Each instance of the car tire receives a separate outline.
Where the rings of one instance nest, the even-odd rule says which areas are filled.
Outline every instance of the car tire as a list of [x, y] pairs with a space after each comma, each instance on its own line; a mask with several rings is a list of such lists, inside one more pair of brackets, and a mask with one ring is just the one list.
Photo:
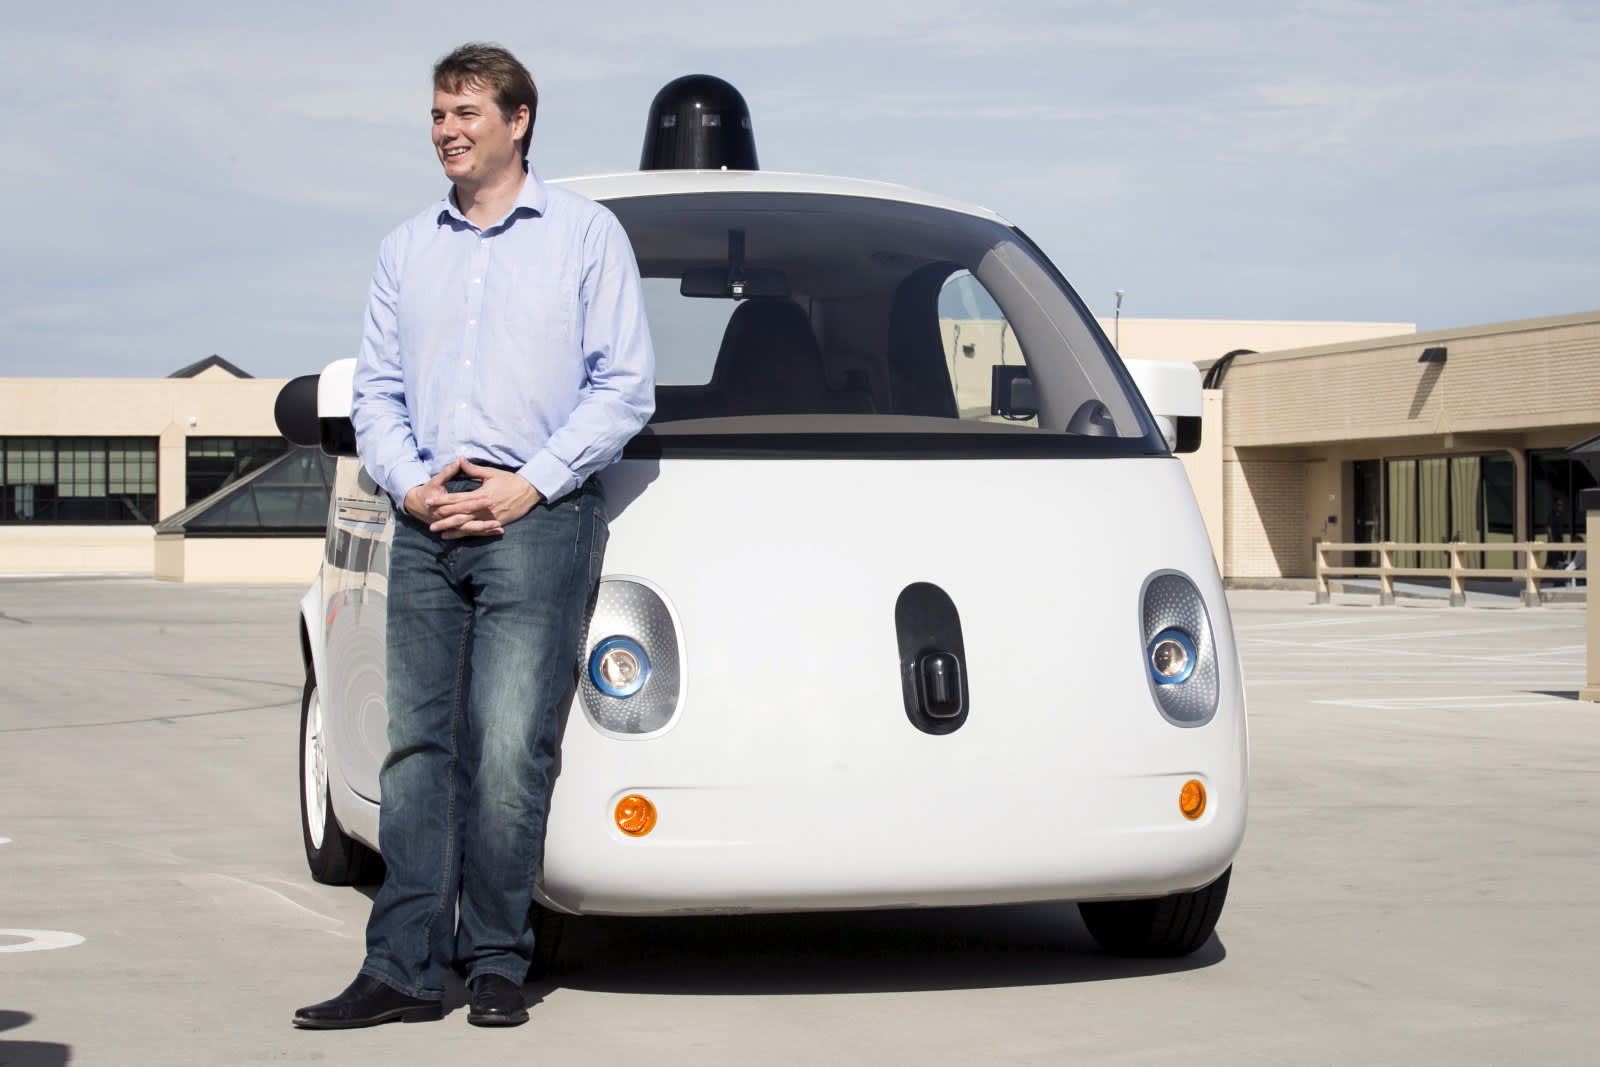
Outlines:
[[381, 862], [373, 851], [347, 835], [339, 825], [332, 809], [324, 721], [314, 675], [309, 672], [303, 690], [299, 745], [300, 807], [304, 846], [310, 874], [317, 882], [335, 885], [365, 884], [382, 880]]
[[1117, 955], [1147, 958], [1168, 958], [1189, 955], [1201, 947], [1211, 936], [1223, 909], [1231, 874], [1231, 866], [1212, 883], [1195, 890], [1157, 898], [1099, 902], [1085, 902], [1078, 905], [1081, 917], [1093, 938], [1106, 952]]

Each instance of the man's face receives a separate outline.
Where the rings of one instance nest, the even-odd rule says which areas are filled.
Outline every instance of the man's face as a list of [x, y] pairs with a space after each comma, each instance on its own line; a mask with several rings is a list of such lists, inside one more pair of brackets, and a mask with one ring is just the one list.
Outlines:
[[436, 90], [432, 111], [432, 140], [447, 176], [453, 183], [479, 187], [513, 172], [521, 174], [522, 156], [518, 142], [527, 131], [528, 109], [521, 106], [510, 123], [504, 120], [491, 92], [466, 85], [459, 94]]

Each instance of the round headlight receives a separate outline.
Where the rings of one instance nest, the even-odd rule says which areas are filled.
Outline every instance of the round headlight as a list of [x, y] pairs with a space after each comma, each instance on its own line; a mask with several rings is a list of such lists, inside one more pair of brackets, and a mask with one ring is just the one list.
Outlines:
[[614, 698], [625, 698], [637, 693], [644, 685], [650, 673], [650, 662], [642, 646], [631, 638], [615, 636], [601, 641], [591, 653], [588, 666], [590, 680], [601, 693]]
[[1171, 628], [1161, 632], [1151, 641], [1148, 650], [1148, 660], [1153, 680], [1160, 685], [1178, 684], [1187, 680], [1195, 669], [1196, 653], [1193, 639], [1182, 630]]

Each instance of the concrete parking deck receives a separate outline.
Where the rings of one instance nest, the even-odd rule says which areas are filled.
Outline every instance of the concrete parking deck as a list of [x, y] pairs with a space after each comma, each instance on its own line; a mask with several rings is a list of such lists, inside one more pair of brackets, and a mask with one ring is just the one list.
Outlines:
[[1582, 606], [1450, 608], [1421, 599], [1379, 609], [1370, 595], [1341, 595], [1319, 608], [1305, 591], [1235, 591], [1230, 598], [1249, 683], [1254, 771], [1250, 827], [1217, 937], [1190, 961], [1150, 964], [1097, 954], [1069, 906], [659, 921], [582, 920], [567, 931], [559, 975], [534, 985], [531, 1024], [502, 1033], [468, 1027], [457, 989], [443, 1022], [340, 1033], [295, 1032], [288, 1022], [294, 1007], [339, 991], [359, 964], [368, 899], [360, 891], [314, 885], [305, 873], [296, 812], [296, 735], [300, 678], [293, 626], [297, 589], [64, 579], [0, 582], [0, 632], [6, 663], [0, 707], [0, 1064], [213, 1064], [321, 1060], [342, 1064], [491, 1061], [678, 1064], [1119, 1063], [1584, 1062], [1600, 1047], [1600, 920], [1594, 816], [1600, 745], [1596, 706], [1573, 699], [1584, 677]]

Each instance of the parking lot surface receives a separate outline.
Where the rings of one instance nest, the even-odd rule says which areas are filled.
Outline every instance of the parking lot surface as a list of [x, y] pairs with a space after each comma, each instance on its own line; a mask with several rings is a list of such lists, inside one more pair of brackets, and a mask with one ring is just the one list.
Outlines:
[[305, 872], [295, 796], [300, 670], [294, 627], [297, 588], [178, 585], [139, 579], [0, 580], [0, 1065], [493, 1062], [698, 1064], [1101, 1063], [1592, 1063], [1600, 1038], [1595, 790], [1600, 781], [1600, 707], [1575, 699], [1584, 677], [1582, 605], [1447, 607], [1419, 599], [1381, 608], [1363, 594], [1315, 607], [1306, 591], [1239, 591], [1229, 598], [1248, 676], [1253, 763], [1250, 825], [1216, 937], [1190, 960], [1125, 962], [1097, 953], [1069, 905], [877, 913], [663, 920], [584, 919], [569, 925], [554, 974], [529, 986], [532, 1022], [504, 1032], [468, 1027], [457, 988], [442, 1022], [346, 1032], [297, 1032], [288, 1023], [294, 1007], [336, 994], [359, 966], [368, 898], [360, 890], [315, 885]]

